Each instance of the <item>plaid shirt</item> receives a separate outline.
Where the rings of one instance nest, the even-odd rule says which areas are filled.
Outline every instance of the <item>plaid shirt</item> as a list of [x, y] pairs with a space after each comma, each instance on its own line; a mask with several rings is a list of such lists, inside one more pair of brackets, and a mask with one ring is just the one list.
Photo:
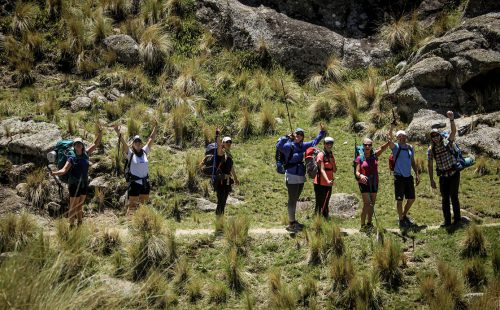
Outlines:
[[438, 175], [447, 177], [452, 175], [456, 172], [455, 167], [457, 161], [455, 157], [451, 152], [453, 143], [453, 141], [443, 140], [437, 144], [432, 143], [429, 147], [427, 152], [428, 160], [436, 159], [436, 170]]

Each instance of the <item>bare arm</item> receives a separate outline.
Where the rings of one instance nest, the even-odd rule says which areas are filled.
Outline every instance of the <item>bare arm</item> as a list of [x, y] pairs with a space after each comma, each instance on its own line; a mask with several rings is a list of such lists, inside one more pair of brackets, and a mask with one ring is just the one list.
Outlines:
[[420, 182], [420, 177], [418, 169], [415, 161], [414, 156], [412, 156], [411, 161], [411, 165], [415, 173], [416, 183], [417, 186]]
[[150, 149], [154, 140], [156, 136], [157, 130], [157, 125], [155, 125], [151, 134], [146, 144], [147, 148], [149, 148]]
[[325, 170], [325, 166], [323, 161], [321, 161], [320, 164], [320, 172], [323, 178], [330, 184], [332, 183], [332, 180], [329, 179], [327, 175]]
[[395, 125], [391, 124], [387, 137], [389, 145], [389, 146], [391, 150], [395, 148], [395, 145], [393, 141], [394, 140], [393, 133], [394, 126]]
[[102, 138], [102, 130], [100, 126], [98, 124], [98, 131], [97, 136], [93, 144], [89, 147], [87, 151], [88, 155], [90, 155], [94, 152], [98, 145], [100, 145]]
[[216, 132], [216, 137], [217, 151], [217, 155], [219, 156], [223, 156], [224, 154], [222, 145], [221, 134], [219, 129], [217, 129]]
[[71, 167], [71, 163], [68, 161], [67, 161], [62, 169], [50, 173], [54, 176], [59, 176], [64, 175], [69, 171]]
[[355, 174], [357, 178], [362, 182], [360, 183], [367, 184], [368, 180], [368, 179], [365, 175], [361, 174], [360, 169], [361, 166], [360, 163], [356, 163], [356, 174]]
[[456, 126], [454, 120], [454, 114], [452, 111], [448, 111], [447, 114], [448, 118], [450, 119], [450, 123], [451, 131], [450, 135], [448, 139], [450, 141], [455, 141], [456, 133], [457, 131]]
[[129, 148], [128, 147], [127, 143], [123, 137], [123, 136], [120, 132], [120, 127], [117, 125], [115, 125], [114, 128], [115, 132], [116, 132], [121, 143], [121, 148], [124, 155], [127, 156]]
[[375, 154], [377, 158], [389, 147], [390, 142], [388, 140], [386, 143], [376, 150]]

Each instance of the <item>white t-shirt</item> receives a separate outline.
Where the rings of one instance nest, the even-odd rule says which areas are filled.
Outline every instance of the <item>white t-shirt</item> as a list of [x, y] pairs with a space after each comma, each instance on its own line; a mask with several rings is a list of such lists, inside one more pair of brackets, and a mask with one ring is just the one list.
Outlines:
[[[142, 157], [138, 157], [135, 153], [132, 157], [130, 165], [130, 172], [131, 174], [140, 178], [144, 178], [149, 175], [148, 174], [148, 161], [147, 154], [149, 153], [149, 149], [147, 145], [142, 148], [144, 152]], [[129, 149], [127, 155], [129, 159], [132, 153], [133, 153], [131, 149]], [[135, 182], [142, 185], [142, 180], [135, 180]]]

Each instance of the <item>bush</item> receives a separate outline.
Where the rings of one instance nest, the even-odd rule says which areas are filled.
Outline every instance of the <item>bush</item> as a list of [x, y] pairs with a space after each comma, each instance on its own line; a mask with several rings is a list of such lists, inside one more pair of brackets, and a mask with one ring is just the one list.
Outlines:
[[480, 259], [476, 258], [467, 262], [464, 266], [463, 275], [465, 279], [469, 286], [473, 288], [478, 289], [487, 283], [487, 279], [486, 272], [484, 265]]
[[466, 236], [462, 243], [462, 247], [461, 254], [464, 257], [476, 257], [474, 256], [484, 257], [487, 255], [486, 242], [483, 234], [480, 228], [476, 225], [472, 225], [467, 228], [466, 232]]
[[391, 288], [396, 288], [400, 286], [403, 282], [403, 274], [399, 266], [399, 262], [401, 261], [401, 251], [399, 243], [390, 239], [385, 242], [383, 246], [375, 252], [374, 261], [374, 267], [380, 278], [384, 283], [386, 285]]
[[171, 41], [167, 34], [164, 33], [158, 25], [154, 25], [145, 29], [141, 37], [140, 44], [140, 53], [143, 59], [145, 69], [151, 74], [155, 74], [161, 71], [166, 63], [165, 59], [170, 53], [172, 46]]
[[7, 214], [4, 218], [0, 219], [0, 253], [12, 251], [19, 251], [33, 239], [38, 228], [32, 217], [25, 213], [20, 214], [22, 215]]
[[337, 257], [334, 257], [330, 265], [330, 275], [333, 281], [333, 285], [332, 289], [340, 292], [348, 287], [352, 281], [355, 277], [355, 272], [352, 260], [349, 256], [341, 256]]
[[38, 209], [42, 208], [49, 199], [50, 189], [49, 187], [50, 185], [46, 175], [46, 170], [42, 169], [38, 169], [33, 172], [27, 176], [26, 181], [28, 191], [27, 192], [27, 198], [28, 200], [34, 208]]

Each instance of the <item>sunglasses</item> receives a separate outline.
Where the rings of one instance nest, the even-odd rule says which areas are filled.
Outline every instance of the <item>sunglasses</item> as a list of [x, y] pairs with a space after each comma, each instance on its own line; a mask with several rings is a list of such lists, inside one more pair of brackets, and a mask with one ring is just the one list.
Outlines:
[[232, 141], [230, 140], [229, 140], [224, 143], [231, 144], [232, 144]]
[[333, 142], [325, 142], [326, 145], [333, 145]]
[[304, 136], [304, 133], [298, 132], [300, 133], [296, 133], [297, 136]]
[[363, 144], [364, 147], [372, 147], [372, 144]]
[[435, 138], [440, 136], [438, 134], [434, 134], [430, 136], [432, 137], [430, 138]]

